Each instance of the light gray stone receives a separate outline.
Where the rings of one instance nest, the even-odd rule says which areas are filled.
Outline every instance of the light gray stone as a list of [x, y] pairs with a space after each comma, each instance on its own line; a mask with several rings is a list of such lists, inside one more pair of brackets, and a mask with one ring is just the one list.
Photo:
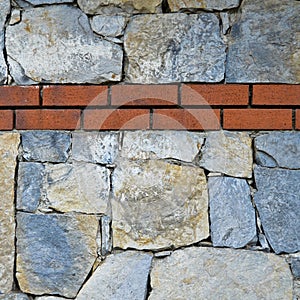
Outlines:
[[156, 83], [179, 82], [218, 82], [223, 80], [225, 68], [224, 65], [226, 56], [225, 51], [226, 47], [220, 35], [219, 22], [218, 18], [213, 14], [201, 13], [188, 15], [184, 14], [172, 14], [142, 15], [134, 17], [128, 25], [125, 32], [124, 43], [125, 51], [128, 59], [128, 63], [126, 67], [126, 80], [135, 83]]
[[293, 169], [300, 169], [300, 133], [296, 132], [274, 132], [256, 137], [254, 141], [255, 149], [256, 162], [260, 165], [267, 167], [277, 167]]
[[162, 161], [148, 161], [130, 162], [125, 160], [119, 162], [113, 174], [113, 192], [114, 196], [112, 200], [112, 217], [113, 241], [114, 247], [125, 249], [129, 248], [144, 249], [163, 249], [172, 246], [177, 247], [195, 243], [209, 236], [208, 211], [208, 200], [206, 178], [203, 170], [197, 167], [181, 166], [172, 164]]
[[292, 277], [289, 267], [284, 258], [271, 254], [259, 252], [240, 250], [208, 248], [203, 247], [199, 248], [192, 247], [175, 251], [172, 255], [163, 259], [155, 259], [153, 265], [151, 273], [151, 283], [152, 289], [149, 300], [174, 299], [209, 299], [213, 300], [226, 299], [260, 300], [263, 299], [275, 299], [292, 300], [293, 284]]
[[15, 192], [14, 194], [16, 163], [20, 138], [18, 133], [6, 133], [0, 135], [0, 210], [0, 293], [9, 293], [12, 289], [13, 285], [15, 246], [15, 221], [14, 200]]
[[296, 255], [291, 257], [291, 266], [292, 272], [295, 278], [300, 279], [300, 253], [299, 253]]
[[242, 4], [240, 12], [241, 14], [231, 29], [227, 63], [226, 68], [226, 82], [267, 82], [296, 83], [300, 83], [300, 38], [299, 34], [300, 28], [300, 1], [278, 0], [268, 0], [264, 1], [256, 0], [244, 0]]
[[30, 298], [25, 294], [14, 292], [6, 294], [0, 294], [0, 299], [7, 300], [30, 300]]
[[25, 10], [22, 14], [22, 22], [7, 28], [6, 39], [6, 45], [11, 74], [18, 84], [32, 84], [32, 81], [36, 82], [51, 83], [99, 83], [107, 81], [119, 81], [121, 78], [123, 53], [120, 46], [104, 40], [95, 36], [91, 29], [87, 16], [76, 7], [64, 5], [54, 5]]
[[97, 252], [96, 237], [99, 223], [95, 216], [81, 215], [63, 215], [59, 214], [45, 215], [38, 215], [26, 213], [17, 213], [17, 270], [16, 274], [21, 290], [24, 292], [37, 295], [49, 294], [50, 295], [59, 295], [70, 298], [75, 297], [90, 271], [97, 256]]
[[28, 161], [53, 162], [65, 162], [68, 157], [68, 151], [70, 147], [71, 141], [69, 133], [52, 131], [29, 131], [27, 132], [23, 132], [22, 135], [23, 157]]
[[148, 277], [150, 270], [152, 258], [152, 254], [132, 251], [127, 251], [122, 253], [110, 255], [106, 259], [96, 270], [92, 276], [83, 287], [75, 300], [97, 299], [106, 300], [119, 300], [146, 299]]
[[198, 153], [204, 141], [204, 135], [196, 133], [175, 131], [152, 132], [150, 131], [137, 131], [133, 132], [125, 132], [122, 145], [121, 156], [126, 158], [135, 160], [144, 159], [164, 159], [169, 158], [189, 162], [193, 161]]
[[36, 297], [35, 300], [62, 300], [65, 298], [53, 296], [42, 296], [40, 297]]
[[181, 10], [192, 9], [202, 9], [210, 11], [215, 10], [219, 10], [230, 9], [235, 8], [239, 6], [240, 2], [239, 0], [186, 0], [168, 0], [168, 2], [171, 12], [176, 12]]
[[89, 133], [86, 132], [82, 133], [73, 133], [72, 150], [72, 157], [74, 160], [81, 161], [104, 164], [112, 164], [115, 160], [118, 155], [119, 145], [119, 137], [118, 133], [106, 132], [91, 132]]
[[9, 25], [13, 25], [19, 23], [21, 20], [21, 10], [19, 9], [12, 9], [10, 18], [9, 23]]
[[269, 243], [276, 253], [280, 253], [284, 252], [289, 253], [300, 251], [300, 204], [299, 200], [300, 196], [299, 184], [300, 180], [300, 170], [271, 169], [258, 166], [254, 170], [256, 184], [258, 191], [255, 193], [254, 200], [259, 213], [264, 231]]
[[101, 219], [101, 255], [104, 256], [111, 252], [112, 248], [111, 229], [111, 217], [107, 216], [102, 216]]
[[300, 280], [295, 280], [294, 283], [294, 295], [293, 300], [299, 300], [300, 298]]
[[122, 16], [112, 16], [96, 15], [98, 16], [94, 16], [91, 20], [91, 26], [94, 32], [95, 32], [103, 36], [113, 37], [117, 37], [121, 35], [123, 35], [124, 31], [127, 21], [126, 17]]
[[256, 230], [256, 218], [255, 211], [251, 203], [250, 188], [245, 179], [241, 179], [226, 177], [209, 177], [208, 183], [211, 229], [211, 235], [213, 246], [240, 248], [245, 246], [249, 243], [255, 241], [257, 237]]
[[17, 209], [20, 210], [30, 212], [35, 212], [38, 208], [40, 202], [42, 198], [42, 193], [44, 173], [44, 166], [39, 163], [23, 162], [19, 162], [18, 176], [17, 199]]
[[35, 6], [40, 5], [47, 5], [56, 4], [71, 3], [74, 1], [72, 0], [25, 0], [29, 3]]
[[239, 133], [224, 131], [218, 131], [209, 133], [204, 146], [202, 150], [201, 149], [202, 154], [200, 162], [200, 166], [212, 172], [220, 172], [230, 176], [250, 178], [252, 177], [252, 141], [248, 133], [239, 132]]

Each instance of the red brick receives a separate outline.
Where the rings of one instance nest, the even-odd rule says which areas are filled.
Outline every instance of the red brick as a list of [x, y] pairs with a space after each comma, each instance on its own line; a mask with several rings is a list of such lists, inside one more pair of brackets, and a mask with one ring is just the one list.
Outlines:
[[107, 105], [107, 100], [108, 90], [107, 86], [47, 86], [43, 88], [43, 105], [48, 106], [100, 106]]
[[112, 105], [120, 106], [123, 105], [130, 105], [139, 106], [143, 105], [147, 106], [164, 105], [178, 105], [178, 85], [115, 85], [111, 87], [111, 101]]
[[181, 104], [184, 105], [244, 105], [248, 105], [249, 99], [249, 86], [245, 85], [217, 84], [183, 84], [181, 94]]
[[253, 85], [253, 97], [252, 104], [255, 105], [300, 105], [300, 85]]
[[150, 111], [146, 109], [105, 109], [101, 110], [84, 110], [84, 129], [106, 130], [133, 129], [150, 129]]
[[11, 110], [1, 110], [0, 113], [0, 130], [12, 130], [13, 128], [13, 111]]
[[200, 130], [211, 130], [220, 129], [220, 110], [216, 109], [215, 110], [209, 109], [155, 109], [153, 117], [153, 129], [177, 129]]
[[20, 86], [0, 86], [0, 106], [35, 106], [39, 105], [39, 87], [37, 86], [24, 87]]
[[292, 129], [292, 110], [284, 109], [225, 109], [223, 115], [223, 125], [224, 129], [247, 130], [271, 130]]
[[296, 129], [299, 130], [300, 130], [300, 109], [297, 109], [296, 112]]
[[80, 110], [63, 109], [59, 110], [51, 109], [43, 109], [45, 110], [38, 109], [34, 110], [33, 109], [29, 110], [16, 110], [16, 129], [32, 129], [32, 130], [36, 129], [44, 130], [51, 129], [55, 130], [56, 129], [63, 129], [70, 130], [80, 128]]

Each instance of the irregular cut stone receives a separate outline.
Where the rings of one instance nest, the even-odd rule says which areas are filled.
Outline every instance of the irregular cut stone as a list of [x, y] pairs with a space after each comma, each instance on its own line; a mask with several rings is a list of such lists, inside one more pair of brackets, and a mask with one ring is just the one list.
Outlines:
[[271, 246], [277, 254], [283, 252], [290, 253], [300, 251], [300, 192], [299, 188], [300, 176], [300, 170], [271, 169], [258, 166], [255, 169], [255, 180], [258, 191], [255, 193], [254, 200], [259, 213], [265, 234]]
[[13, 292], [12, 293], [4, 294], [0, 294], [0, 299], [7, 300], [30, 300], [30, 298], [25, 294]]
[[255, 149], [256, 162], [260, 165], [268, 167], [279, 167], [293, 169], [300, 169], [300, 133], [296, 132], [273, 132], [268, 134], [256, 137], [254, 141]]
[[209, 11], [216, 10], [221, 10], [234, 8], [239, 6], [240, 1], [238, 0], [199, 0], [168, 0], [168, 2], [171, 12], [176, 12], [183, 9], [204, 9]]
[[15, 216], [14, 207], [14, 192], [16, 164], [18, 152], [19, 140], [19, 134], [13, 133], [0, 134], [0, 210], [0, 293], [7, 293], [11, 291], [13, 286], [13, 278], [15, 247], [15, 223], [14, 214]]
[[206, 247], [197, 248], [193, 247], [175, 251], [171, 256], [161, 259], [155, 259], [153, 265], [151, 273], [151, 283], [152, 289], [149, 300], [172, 299], [209, 299], [213, 300], [226, 299], [242, 299], [249, 300], [272, 299], [292, 300], [292, 295], [293, 283], [291, 273], [288, 265], [284, 259], [273, 254], [268, 254], [261, 252], [227, 249], [205, 248]]
[[9, 23], [9, 25], [13, 25], [16, 24], [21, 21], [21, 10], [19, 9], [12, 9], [10, 18]]
[[178, 82], [193, 82], [197, 81], [212, 82], [218, 82], [224, 79], [224, 75], [225, 51], [226, 47], [220, 35], [219, 20], [214, 14], [209, 14], [201, 13], [188, 15], [184, 14], [174, 14], [142, 15], [134, 17], [126, 28], [124, 40], [125, 51], [128, 59], [128, 64], [126, 68], [127, 81], [135, 83], [155, 83]]
[[68, 158], [68, 151], [70, 147], [71, 142], [69, 134], [64, 132], [48, 131], [30, 131], [26, 132], [23, 132], [22, 135], [23, 157], [28, 161], [55, 162], [65, 162]]
[[119, 137], [118, 133], [100, 132], [93, 132], [89, 133], [86, 132], [82, 133], [73, 133], [72, 152], [72, 156], [74, 160], [90, 162], [104, 164], [112, 164], [115, 160], [118, 155], [119, 143]]
[[252, 151], [251, 146], [252, 142], [251, 139], [247, 133], [237, 133], [225, 131], [218, 131], [209, 133], [202, 151], [202, 156], [200, 162], [200, 166], [212, 172], [219, 172], [236, 177], [240, 177], [251, 178], [252, 174]]
[[257, 235], [256, 232], [256, 217], [254, 209], [251, 202], [250, 189], [245, 179], [241, 179], [226, 177], [209, 177], [208, 182], [211, 229], [211, 235], [213, 246], [240, 248], [255, 240]]
[[95, 36], [90, 27], [89, 21], [86, 15], [82, 13], [79, 9], [72, 6], [62, 5], [53, 5], [51, 6], [40, 7], [25, 10], [22, 14], [22, 22], [7, 28], [6, 39], [6, 45], [9, 65], [12, 66], [11, 70], [11, 74], [17, 82], [17, 84], [32, 84], [32, 81], [36, 82], [51, 83], [99, 83], [107, 81], [118, 81], [121, 79], [122, 67], [122, 59], [123, 53], [121, 47], [112, 43]]
[[226, 82], [265, 82], [300, 83], [300, 66], [299, 62], [300, 54], [300, 39], [299, 34], [300, 28], [299, 24], [300, 8], [300, 1], [278, 0], [268, 0], [264, 1], [256, 0], [244, 0], [242, 4], [238, 20], [232, 27], [229, 41], [228, 58], [226, 66]]
[[163, 159], [170, 158], [188, 162], [192, 162], [198, 153], [204, 141], [204, 135], [196, 133], [175, 131], [152, 132], [150, 131], [141, 131], [129, 132], [124, 132], [124, 136], [122, 146], [121, 156], [124, 157], [135, 160], [144, 159]]
[[163, 161], [144, 161], [136, 162], [120, 161], [113, 174], [113, 181], [112, 218], [113, 239], [114, 247], [118, 247], [124, 249], [128, 248], [145, 249], [161, 249], [172, 246], [177, 247], [194, 243], [209, 237], [208, 211], [208, 200], [206, 178], [203, 170], [196, 167], [174, 165]]
[[299, 300], [300, 298], [300, 280], [295, 280], [294, 283], [294, 296], [293, 300]]
[[122, 35], [123, 35], [127, 20], [124, 16], [112, 16], [96, 15], [98, 16], [94, 16], [91, 20], [91, 26], [94, 32], [104, 36], [116, 37]]
[[42, 296], [40, 297], [36, 297], [35, 300], [60, 300], [65, 299], [61, 297], [51, 296]]
[[22, 162], [19, 163], [18, 177], [17, 200], [17, 209], [29, 212], [35, 212], [38, 208], [40, 202], [42, 198], [42, 193], [44, 173], [44, 167], [41, 163]]
[[26, 1], [35, 6], [39, 5], [48, 4], [48, 5], [51, 4], [58, 4], [67, 3], [71, 3], [74, 1], [72, 0], [26, 0]]
[[122, 12], [133, 13], [158, 13], [162, 11], [162, 7], [161, 6], [162, 0], [150, 0], [146, 1], [142, 0], [78, 0], [78, 4], [83, 11], [88, 14], [101, 14], [114, 15]]
[[291, 258], [291, 266], [292, 272], [294, 276], [295, 277], [299, 279], [300, 279], [300, 253], [297, 254], [299, 255], [292, 257]]
[[95, 216], [81, 215], [63, 215], [59, 214], [43, 215], [38, 215], [26, 213], [17, 213], [17, 270], [16, 274], [21, 290], [24, 292], [37, 295], [48, 294], [59, 295], [70, 298], [75, 297], [90, 271], [97, 256], [97, 252], [96, 237], [99, 223]]
[[111, 252], [112, 248], [111, 231], [111, 225], [110, 227], [111, 221], [111, 217], [107, 216], [102, 216], [101, 219], [101, 255], [104, 256]]
[[98, 267], [92, 276], [83, 287], [75, 300], [98, 299], [105, 300], [120, 299], [124, 300], [141, 299], [146, 299], [148, 277], [150, 270], [152, 259], [152, 254], [133, 251], [128, 251], [108, 256], [104, 262]]

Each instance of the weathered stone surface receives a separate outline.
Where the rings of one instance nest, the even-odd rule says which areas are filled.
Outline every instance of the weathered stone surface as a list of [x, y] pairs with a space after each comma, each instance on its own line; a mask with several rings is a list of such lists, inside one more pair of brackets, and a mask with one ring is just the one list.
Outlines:
[[12, 290], [13, 282], [14, 259], [15, 251], [14, 252], [15, 232], [14, 207], [14, 189], [15, 181], [14, 181], [19, 142], [19, 134], [13, 133], [0, 134], [0, 209], [0, 293], [7, 293]]
[[0, 294], [0, 299], [7, 300], [30, 300], [30, 299], [26, 294], [11, 292], [13, 293], [4, 294]]
[[113, 218], [112, 223], [114, 247], [118, 247], [124, 249], [128, 248], [145, 249], [161, 249], [172, 246], [177, 247], [194, 243], [206, 238], [209, 234], [208, 213], [208, 200], [206, 179], [203, 170], [195, 167], [181, 166], [171, 164], [161, 161], [153, 161], [135, 162], [121, 161], [118, 165], [113, 174], [113, 188], [114, 198], [112, 201], [112, 212]]
[[33, 82], [66, 83], [99, 83], [107, 81], [117, 81], [121, 79], [122, 65], [122, 58], [123, 54], [120, 46], [104, 40], [95, 36], [91, 29], [87, 16], [78, 9], [74, 7], [65, 5], [54, 5], [25, 10], [22, 15], [22, 22], [7, 28], [6, 39], [6, 45], [11, 74], [18, 84], [32, 84]]
[[40, 297], [36, 297], [35, 300], [60, 300], [65, 299], [61, 297], [51, 296], [42, 296]]
[[60, 295], [66, 297], [75, 297], [77, 293], [91, 269], [96, 258], [97, 252], [96, 237], [99, 223], [96, 217], [85, 215], [38, 215], [26, 213], [17, 213], [17, 271], [16, 275], [21, 289], [24, 292], [37, 295], [48, 294]]
[[216, 10], [221, 10], [234, 8], [239, 6], [240, 1], [238, 0], [199, 0], [168, 0], [169, 7], [172, 12], [176, 12], [183, 9], [183, 10], [188, 9], [204, 9], [209, 11]]
[[202, 156], [200, 162], [200, 166], [212, 172], [220, 172], [231, 176], [251, 178], [252, 174], [252, 151], [251, 146], [252, 142], [251, 139], [247, 133], [237, 133], [225, 131], [218, 131], [209, 133], [202, 151]]
[[23, 157], [28, 161], [53, 162], [65, 162], [68, 157], [68, 151], [70, 147], [71, 140], [69, 134], [64, 132], [48, 131], [30, 131], [26, 132], [23, 132], [22, 135]]
[[213, 300], [226, 299], [242, 299], [249, 300], [274, 299], [291, 300], [293, 284], [290, 270], [288, 265], [284, 259], [273, 254], [241, 250], [206, 248], [197, 248], [193, 247], [175, 251], [171, 256], [161, 259], [154, 260], [154, 264], [151, 273], [151, 283], [152, 289], [149, 300], [172, 299], [209, 299]]
[[9, 23], [9, 25], [13, 25], [16, 24], [21, 21], [21, 10], [19, 9], [12, 9], [10, 18]]
[[300, 254], [299, 252], [296, 256], [292, 256], [291, 259], [291, 266], [292, 272], [294, 276], [295, 277], [299, 279], [300, 279]]
[[7, 77], [7, 68], [5, 60], [3, 51], [4, 47], [4, 27], [6, 20], [7, 17], [10, 11], [10, 1], [8, 0], [2, 0], [0, 3], [0, 84], [4, 83], [6, 81]]
[[122, 35], [123, 35], [127, 20], [126, 17], [122, 16], [112, 16], [96, 15], [98, 16], [94, 16], [91, 20], [91, 26], [94, 32], [95, 32], [103, 36], [116, 37]]
[[300, 83], [300, 66], [299, 62], [300, 54], [300, 36], [296, 33], [300, 31], [299, 21], [300, 11], [300, 5], [299, 1], [279, 0], [269, 0], [265, 1], [255, 0], [246, 0], [242, 2], [241, 11], [241, 15], [233, 26], [231, 30], [227, 64], [226, 71], [226, 82], [269, 82]]
[[300, 298], [300, 280], [295, 280], [294, 283], [294, 295], [293, 300], [299, 300]]
[[93, 132], [89, 133], [86, 132], [82, 133], [73, 133], [72, 152], [72, 158], [78, 161], [83, 161], [95, 163], [106, 164], [112, 164], [115, 160], [118, 155], [119, 141], [118, 143], [119, 137], [118, 133], [106, 132]]
[[256, 162], [260, 165], [268, 167], [279, 167], [293, 169], [300, 169], [300, 133], [296, 132], [273, 132], [268, 134], [256, 137], [254, 141], [255, 149]]
[[286, 252], [289, 253], [295, 252], [300, 250], [300, 192], [299, 188], [300, 176], [300, 170], [271, 169], [258, 166], [255, 169], [255, 180], [258, 191], [254, 197], [255, 203], [259, 213], [265, 234], [271, 246], [276, 253]]
[[256, 239], [256, 218], [255, 211], [251, 203], [250, 188], [245, 179], [241, 179], [226, 177], [209, 177], [208, 182], [211, 229], [211, 235], [213, 246], [223, 246], [237, 248], [243, 247]]
[[162, 11], [161, 4], [163, 0], [150, 0], [146, 1], [142, 0], [78, 0], [78, 4], [83, 11], [88, 14], [100, 14], [113, 15], [124, 12], [129, 13], [158, 13]]
[[35, 6], [39, 5], [48, 4], [48, 5], [51, 4], [56, 4], [71, 3], [74, 1], [72, 0], [26, 0], [26, 1]]
[[124, 135], [122, 147], [121, 156], [124, 157], [135, 160], [142, 159], [161, 159], [170, 158], [188, 162], [192, 162], [198, 153], [204, 141], [204, 135], [196, 133], [175, 131], [154, 132], [148, 131], [136, 131], [134, 132], [125, 132]]
[[107, 216], [102, 216], [101, 219], [101, 255], [104, 256], [111, 252], [112, 248], [111, 229], [111, 217]]
[[44, 173], [44, 167], [41, 163], [22, 162], [19, 163], [18, 177], [17, 200], [17, 209], [29, 212], [35, 212], [38, 208], [40, 202], [42, 198], [42, 193]]
[[212, 82], [218, 82], [224, 79], [225, 45], [220, 35], [219, 22], [218, 18], [213, 14], [208, 14], [202, 13], [197, 15], [175, 14], [143, 15], [134, 17], [126, 28], [124, 42], [125, 49], [128, 60], [128, 64], [126, 70], [127, 81], [135, 83], [154, 83], [177, 82], [193, 82], [197, 81]]
[[124, 300], [141, 299], [146, 299], [147, 289], [147, 283], [151, 265], [152, 255], [145, 253], [133, 251], [128, 251], [108, 256], [104, 262], [98, 267], [90, 279], [89, 279], [80, 292], [75, 300], [98, 299], [107, 300], [120, 299]]

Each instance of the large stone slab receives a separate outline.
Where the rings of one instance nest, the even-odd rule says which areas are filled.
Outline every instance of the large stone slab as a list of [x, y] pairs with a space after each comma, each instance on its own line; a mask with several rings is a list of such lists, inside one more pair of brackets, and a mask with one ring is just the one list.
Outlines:
[[256, 218], [255, 211], [251, 203], [250, 188], [246, 180], [227, 177], [209, 177], [208, 182], [210, 214], [211, 230], [211, 235], [213, 246], [240, 248], [256, 240]]
[[14, 197], [15, 175], [19, 141], [19, 134], [13, 133], [0, 134], [0, 210], [0, 293], [7, 293], [11, 291], [13, 286], [13, 279], [15, 248], [15, 240]]
[[72, 6], [64, 5], [54, 5], [25, 10], [22, 14], [22, 22], [8, 27], [6, 35], [6, 45], [11, 74], [14, 78], [17, 84], [29, 84], [41, 82], [46, 83], [99, 83], [107, 81], [118, 81], [121, 79], [122, 67], [122, 59], [123, 53], [120, 46], [96, 37], [90, 27], [89, 21], [86, 15], [82, 13], [79, 9]]
[[229, 42], [228, 57], [226, 71], [226, 82], [269, 82], [296, 83], [300, 83], [300, 66], [299, 62], [300, 54], [300, 36], [299, 38], [300, 24], [299, 20], [300, 12], [300, 5], [299, 1], [279, 0], [269, 0], [265, 1], [255, 0], [244, 0], [242, 4], [238, 20], [232, 27]]
[[124, 157], [135, 160], [142, 159], [165, 159], [169, 158], [189, 162], [193, 161], [198, 153], [204, 141], [204, 135], [196, 133], [175, 131], [152, 132], [150, 131], [138, 131], [134, 132], [125, 132], [123, 138], [121, 156]]
[[240, 177], [251, 178], [252, 174], [252, 141], [248, 134], [240, 132], [239, 133], [223, 131], [209, 133], [204, 146], [202, 150], [201, 149], [202, 154], [200, 162], [200, 166], [212, 172], [220, 172], [235, 177]]
[[256, 137], [254, 141], [255, 149], [256, 162], [260, 165], [268, 167], [277, 167], [293, 169], [300, 169], [300, 133], [296, 132], [274, 132]]
[[267, 254], [262, 252], [258, 252], [239, 250], [208, 248], [196, 248], [194, 247], [175, 251], [172, 255], [163, 259], [155, 259], [151, 274], [151, 283], [152, 289], [149, 300], [172, 299], [209, 299], [213, 300], [226, 299], [242, 299], [249, 300], [272, 299], [292, 300], [292, 295], [293, 283], [291, 273], [288, 265], [284, 259], [273, 254]]
[[26, 213], [17, 213], [17, 270], [16, 274], [21, 290], [27, 293], [38, 295], [46, 294], [51, 295], [59, 295], [70, 298], [75, 297], [84, 281], [91, 270], [97, 256], [97, 248], [96, 239], [99, 222], [95, 216], [81, 215], [63, 215], [59, 214], [45, 215], [38, 215]]
[[145, 249], [161, 249], [172, 246], [177, 247], [192, 244], [208, 237], [209, 235], [208, 212], [208, 200], [206, 178], [203, 170], [197, 167], [181, 166], [172, 164], [162, 161], [152, 161], [136, 162], [120, 161], [113, 174], [113, 187], [112, 212], [113, 218], [112, 223], [114, 247], [118, 247], [124, 249], [128, 248]]
[[299, 187], [300, 177], [300, 170], [272, 169], [257, 166], [254, 171], [256, 184], [258, 191], [255, 193], [254, 200], [259, 213], [265, 234], [271, 246], [277, 254], [283, 252], [290, 253], [300, 251], [300, 191]]
[[219, 20], [214, 14], [209, 14], [201, 13], [188, 15], [184, 14], [169, 14], [147, 15], [137, 16], [132, 19], [126, 29], [124, 40], [124, 45], [128, 63], [126, 67], [126, 77], [127, 81], [137, 83], [154, 83], [177, 82], [218, 82], [224, 79], [224, 75], [225, 51], [226, 47], [220, 35]]
[[171, 11], [172, 12], [176, 12], [180, 10], [193, 9], [202, 9], [210, 11], [215, 10], [221, 10], [235, 8], [239, 6], [240, 2], [239, 0], [199, 0], [168, 0], [169, 7]]
[[105, 300], [120, 299], [124, 300], [141, 299], [146, 299], [148, 277], [151, 267], [152, 255], [147, 253], [132, 251], [127, 251], [122, 253], [110, 255], [106, 259], [96, 270], [80, 291], [76, 299], [76, 300], [97, 299]]

